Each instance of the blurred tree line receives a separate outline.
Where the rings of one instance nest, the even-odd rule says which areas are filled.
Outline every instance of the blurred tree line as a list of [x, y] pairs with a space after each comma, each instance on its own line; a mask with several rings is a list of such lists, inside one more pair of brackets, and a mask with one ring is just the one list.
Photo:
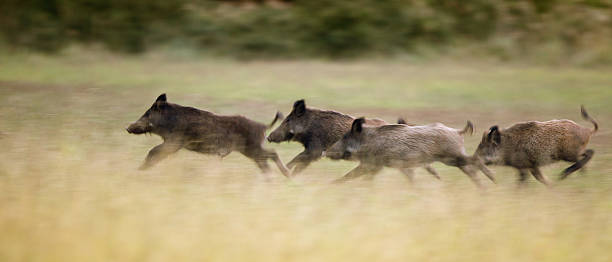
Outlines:
[[5, 45], [49, 52], [55, 52], [72, 43], [101, 44], [114, 51], [130, 53], [138, 53], [153, 47], [171, 44], [185, 46], [209, 52], [240, 57], [295, 57], [320, 56], [337, 58], [377, 54], [391, 54], [401, 52], [414, 52], [420, 45], [439, 49], [462, 44], [475, 44], [483, 52], [508, 57], [524, 55], [540, 50], [555, 50], [559, 53], [570, 55], [584, 51], [610, 53], [612, 44], [612, 0], [353, 0], [349, 1], [329, 0], [172, 0], [1, 0], [0, 5], [1, 40]]

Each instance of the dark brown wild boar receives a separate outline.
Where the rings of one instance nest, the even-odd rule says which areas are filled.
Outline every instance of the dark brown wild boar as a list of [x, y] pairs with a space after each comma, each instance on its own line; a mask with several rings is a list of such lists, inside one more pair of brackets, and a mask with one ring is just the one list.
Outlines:
[[[296, 168], [292, 171], [294, 176], [304, 170], [310, 163], [321, 158], [324, 151], [338, 140], [349, 130], [354, 119], [352, 116], [329, 110], [322, 110], [314, 108], [306, 107], [304, 99], [295, 102], [290, 113], [274, 131], [270, 133], [267, 139], [271, 142], [278, 143], [285, 141], [295, 141], [301, 143], [305, 149], [287, 164], [288, 169]], [[384, 120], [378, 119], [367, 119], [364, 124], [376, 126], [388, 124]], [[436, 177], [439, 178], [435, 170], [430, 166], [426, 166], [427, 171]], [[406, 122], [402, 119], [397, 121]]]
[[570, 120], [554, 120], [543, 122], [534, 121], [515, 124], [501, 131], [497, 125], [490, 128], [489, 133], [485, 132], [475, 154], [484, 160], [485, 164], [505, 165], [515, 167], [519, 172], [519, 184], [523, 184], [528, 176], [528, 170], [539, 182], [550, 186], [548, 179], [540, 172], [539, 167], [562, 160], [575, 163], [562, 172], [560, 176], [560, 181], [582, 167], [591, 159], [594, 153], [593, 149], [585, 149], [591, 137], [598, 129], [598, 123], [587, 114], [585, 108], [581, 107], [582, 118], [591, 122], [594, 126], [592, 130], [581, 126]]
[[265, 131], [279, 118], [278, 114], [269, 127], [241, 116], [221, 116], [205, 111], [190, 107], [186, 107], [167, 102], [166, 95], [162, 93], [140, 119], [130, 125], [126, 130], [132, 134], [152, 133], [161, 136], [164, 142], [150, 150], [145, 161], [140, 168], [145, 169], [149, 168], [169, 155], [183, 148], [193, 151], [206, 154], [214, 154], [223, 157], [229, 154], [233, 151], [237, 151], [256, 162], [257, 166], [264, 172], [269, 172], [268, 159], [273, 160], [284, 175], [288, 176], [289, 172], [275, 152], [262, 147], [265, 136]]
[[473, 167], [477, 167], [494, 182], [495, 181], [491, 173], [477, 157], [470, 157], [465, 152], [463, 134], [473, 132], [473, 126], [470, 121], [463, 130], [459, 130], [447, 127], [439, 123], [422, 126], [410, 126], [398, 124], [372, 127], [364, 125], [365, 121], [362, 117], [354, 121], [350, 130], [338, 141], [325, 152], [325, 156], [335, 159], [356, 160], [361, 163], [354, 169], [335, 182], [341, 182], [368, 174], [374, 175], [384, 167], [398, 168], [411, 179], [413, 175], [413, 168], [430, 164], [438, 161], [450, 166], [456, 166], [471, 178], [474, 183], [481, 186], [476, 176], [476, 172]]

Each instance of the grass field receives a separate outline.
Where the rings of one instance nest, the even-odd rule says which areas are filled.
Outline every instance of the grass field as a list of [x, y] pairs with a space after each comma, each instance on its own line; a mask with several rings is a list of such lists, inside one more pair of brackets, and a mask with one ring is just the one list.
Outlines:
[[[539, 67], [529, 65], [455, 61], [437, 62], [379, 61], [330, 62], [311, 61], [238, 62], [229, 60], [162, 56], [122, 57], [100, 54], [52, 56], [4, 54], [0, 62], [0, 206], [0, 261], [423, 261], [612, 261], [612, 133], [607, 124], [612, 122], [612, 69], [606, 68]], [[340, 185], [329, 184], [357, 164], [350, 162], [318, 161], [293, 180], [287, 180], [276, 170], [266, 180], [253, 163], [237, 153], [221, 159], [182, 151], [148, 171], [136, 171], [149, 149], [162, 141], [157, 136], [131, 136], [123, 129], [138, 118], [161, 92], [167, 92], [169, 101], [224, 114], [241, 114], [268, 124], [278, 109], [287, 114], [295, 99], [305, 98], [308, 105], [393, 121], [400, 115], [416, 125], [438, 121], [460, 129], [469, 118], [477, 127], [474, 136], [466, 137], [466, 150], [473, 153], [483, 131], [495, 123], [505, 127], [516, 121], [568, 118], [590, 127], [579, 115], [579, 106], [583, 103], [602, 128], [589, 143], [596, 153], [585, 172], [578, 172], [549, 189], [530, 178], [527, 188], [517, 189], [515, 170], [494, 166], [498, 186], [482, 179], [487, 189], [481, 192], [457, 169], [434, 163], [443, 180], [437, 181], [420, 168], [413, 185], [396, 170], [386, 169], [373, 180], [359, 180]], [[285, 163], [303, 149], [299, 144], [266, 145], [277, 150]], [[542, 169], [551, 180], [569, 164], [559, 163]]]

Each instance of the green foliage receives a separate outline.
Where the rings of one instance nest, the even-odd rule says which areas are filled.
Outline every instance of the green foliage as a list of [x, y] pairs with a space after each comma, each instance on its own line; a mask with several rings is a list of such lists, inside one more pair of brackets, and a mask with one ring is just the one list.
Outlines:
[[0, 18], [3, 25], [2, 32], [6, 40], [11, 44], [46, 51], [56, 51], [62, 47], [70, 41], [93, 42], [100, 42], [104, 44], [110, 49], [124, 52], [137, 53], [146, 50], [146, 42], [151, 32], [151, 25], [155, 23], [172, 23], [178, 21], [183, 15], [183, 1], [143, 0], [25, 0], [12, 0], [0, 4], [0, 8], [5, 11], [5, 15]]
[[430, 15], [433, 10], [427, 6], [417, 1], [378, 0], [360, 0], [347, 2], [343, 1], [324, 0], [308, 1], [297, 1], [295, 8], [298, 20], [304, 34], [302, 40], [305, 49], [311, 49], [315, 54], [336, 57], [355, 56], [370, 52], [389, 53], [398, 50], [408, 50], [416, 43], [420, 41], [444, 41], [447, 37], [448, 20], [444, 15], [434, 20]]
[[450, 17], [453, 22], [451, 25], [451, 31], [463, 36], [473, 38], [484, 39], [494, 32], [498, 18], [498, 13], [496, 1], [482, 0], [473, 0], [469, 1], [455, 0], [429, 0], [429, 5], [435, 10]]
[[371, 8], [371, 1], [366, 1], [348, 2], [328, 0], [310, 1], [298, 1], [297, 12], [298, 18], [305, 33], [302, 40], [305, 43], [309, 43], [311, 48], [316, 52], [331, 56], [338, 56], [355, 55], [370, 49], [374, 46], [374, 42], [379, 39], [372, 38], [375, 32], [373, 21], [374, 15]]
[[482, 46], [480, 54], [494, 55], [507, 59], [546, 54], [558, 61], [572, 57], [596, 61], [608, 61], [612, 39], [612, 6], [608, 0], [563, 1], [555, 0], [468, 0], [363, 0], [341, 1], [332, 0], [252, 1], [181, 0], [177, 1], [151, 0], [9, 0], [0, 3], [1, 36], [9, 45], [50, 52], [54, 52], [73, 42], [102, 44], [111, 50], [128, 53], [140, 53], [148, 48], [171, 43], [182, 43], [206, 52], [242, 58], [299, 57], [313, 56], [337, 58], [355, 57], [374, 54], [388, 55], [400, 52], [417, 52], [421, 46], [442, 50], [463, 43], [474, 43]]
[[262, 7], [255, 10], [246, 10], [238, 9], [222, 10], [218, 12], [211, 12], [207, 10], [200, 10], [189, 18], [189, 23], [184, 30], [184, 37], [190, 39], [198, 48], [226, 55], [244, 58], [289, 56], [297, 52], [296, 47], [297, 43], [295, 37], [297, 28], [293, 22], [292, 14], [284, 10], [266, 7]]

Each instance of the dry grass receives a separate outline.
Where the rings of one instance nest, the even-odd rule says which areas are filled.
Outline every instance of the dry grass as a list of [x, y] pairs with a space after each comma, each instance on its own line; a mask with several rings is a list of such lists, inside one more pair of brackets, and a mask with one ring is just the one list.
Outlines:
[[[378, 62], [340, 65], [321, 62], [286, 62], [246, 64], [224, 61], [203, 62], [118, 59], [73, 63], [75, 58], [14, 57], [0, 67], [12, 66], [0, 74], [0, 133], [0, 233], [0, 261], [410, 261], [612, 261], [612, 165], [611, 134], [606, 127], [612, 120], [609, 103], [612, 78], [604, 72], [581, 69], [561, 69], [504, 67], [493, 70], [484, 66], [416, 65]], [[329, 183], [356, 164], [321, 160], [291, 182], [275, 172], [266, 179], [249, 160], [235, 153], [222, 160], [182, 151], [148, 172], [135, 171], [148, 149], [161, 141], [157, 137], [131, 136], [123, 130], [127, 122], [137, 119], [161, 89], [168, 92], [170, 100], [227, 114], [240, 112], [262, 121], [270, 121], [277, 107], [286, 112], [294, 98], [307, 97], [320, 107], [333, 107], [356, 114], [381, 116], [391, 121], [400, 114], [417, 123], [440, 121], [461, 127], [469, 117], [480, 132], [492, 123], [506, 125], [517, 120], [559, 118], [579, 119], [578, 104], [585, 103], [603, 127], [591, 142], [596, 154], [587, 172], [574, 175], [549, 190], [532, 179], [526, 188], [516, 189], [514, 170], [494, 167], [500, 182], [497, 187], [487, 182], [488, 190], [479, 192], [457, 169], [435, 164], [444, 180], [438, 182], [422, 170], [418, 170], [416, 183], [410, 184], [398, 171], [386, 169], [372, 181], [362, 180], [336, 186]], [[286, 162], [301, 149], [297, 144], [272, 145]], [[552, 179], [567, 163], [543, 169]], [[497, 90], [483, 92], [469, 83], [480, 86], [490, 82]], [[466, 139], [469, 152], [475, 148], [479, 135]], [[387, 88], [375, 93], [360, 81]], [[445, 90], [453, 90], [436, 103], [435, 95]], [[504, 95], [521, 98], [522, 102], [502, 100]], [[396, 101], [430, 101], [403, 105]], [[181, 75], [162, 75], [164, 68]], [[526, 80], [529, 88], [516, 88]], [[422, 90], [412, 82], [428, 87]], [[345, 94], [346, 100], [333, 95]], [[384, 99], [395, 101], [387, 105]]]

